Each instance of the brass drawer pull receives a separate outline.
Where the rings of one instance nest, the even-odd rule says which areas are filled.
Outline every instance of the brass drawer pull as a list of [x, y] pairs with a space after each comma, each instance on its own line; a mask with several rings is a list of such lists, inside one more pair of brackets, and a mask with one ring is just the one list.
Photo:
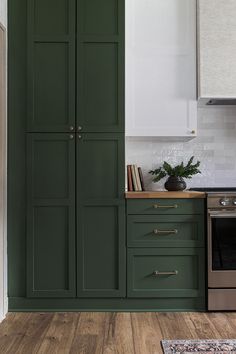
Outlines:
[[176, 208], [174, 209], [178, 208], [178, 205], [177, 204], [171, 205], [164, 205], [154, 204], [153, 207], [154, 209], [163, 208], [168, 208], [166, 209], [172, 208]]
[[154, 229], [153, 232], [155, 235], [160, 235], [164, 234], [162, 235], [169, 234], [177, 234], [178, 232], [178, 230], [177, 229], [169, 230], [162, 230]]
[[168, 272], [161, 272], [157, 270], [153, 272], [153, 276], [168, 275], [177, 275], [178, 273], [178, 271], [177, 270]]

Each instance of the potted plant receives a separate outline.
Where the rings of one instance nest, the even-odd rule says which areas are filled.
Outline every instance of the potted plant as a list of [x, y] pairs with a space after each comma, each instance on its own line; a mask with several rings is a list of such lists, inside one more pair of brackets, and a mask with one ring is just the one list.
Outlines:
[[169, 191], [181, 191], [185, 189], [186, 189], [186, 183], [183, 178], [192, 178], [192, 176], [202, 172], [198, 169], [200, 165], [200, 161], [198, 161], [194, 165], [193, 161], [194, 157], [193, 155], [185, 166], [183, 162], [182, 163], [174, 167], [173, 167], [168, 163], [165, 160], [162, 166], [154, 170], [149, 171], [150, 174], [154, 176], [153, 181], [155, 183], [159, 181], [163, 178], [167, 176], [168, 176], [168, 178], [164, 186]]

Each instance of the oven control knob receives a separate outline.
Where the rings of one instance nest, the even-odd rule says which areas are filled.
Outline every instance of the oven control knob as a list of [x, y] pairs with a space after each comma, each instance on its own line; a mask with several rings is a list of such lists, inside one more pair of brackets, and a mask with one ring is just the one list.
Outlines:
[[[220, 204], [223, 206], [228, 206], [232, 203], [231, 202], [229, 198], [224, 198], [220, 200]], [[234, 201], [236, 202], [236, 200]], [[234, 204], [236, 205], [236, 203]]]

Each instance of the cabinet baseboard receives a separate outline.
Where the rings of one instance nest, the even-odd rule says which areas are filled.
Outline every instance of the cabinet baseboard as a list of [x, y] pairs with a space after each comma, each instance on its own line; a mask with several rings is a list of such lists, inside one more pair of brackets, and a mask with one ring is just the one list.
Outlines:
[[116, 299], [112, 298], [94, 299], [90, 298], [86, 299], [32, 299], [20, 297], [9, 297], [9, 311], [12, 312], [31, 311], [33, 312], [50, 311], [113, 311], [117, 312], [130, 311], [140, 312], [147, 311], [161, 312], [170, 311], [174, 312], [185, 311], [205, 311], [206, 309], [205, 298], [201, 297], [195, 298], [170, 298], [166, 299], [162, 298], [154, 299], [153, 298], [147, 299], [134, 299], [120, 298]]

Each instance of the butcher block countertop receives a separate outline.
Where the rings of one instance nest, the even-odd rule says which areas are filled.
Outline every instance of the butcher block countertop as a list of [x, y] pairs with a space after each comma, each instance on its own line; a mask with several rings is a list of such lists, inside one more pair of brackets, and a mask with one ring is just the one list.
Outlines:
[[169, 198], [173, 199], [176, 198], [183, 199], [187, 198], [192, 199], [199, 198], [201, 199], [206, 197], [206, 194], [203, 192], [191, 191], [188, 190], [184, 191], [153, 191], [133, 192], [126, 192], [125, 194], [125, 198], [128, 199], [160, 199]]

